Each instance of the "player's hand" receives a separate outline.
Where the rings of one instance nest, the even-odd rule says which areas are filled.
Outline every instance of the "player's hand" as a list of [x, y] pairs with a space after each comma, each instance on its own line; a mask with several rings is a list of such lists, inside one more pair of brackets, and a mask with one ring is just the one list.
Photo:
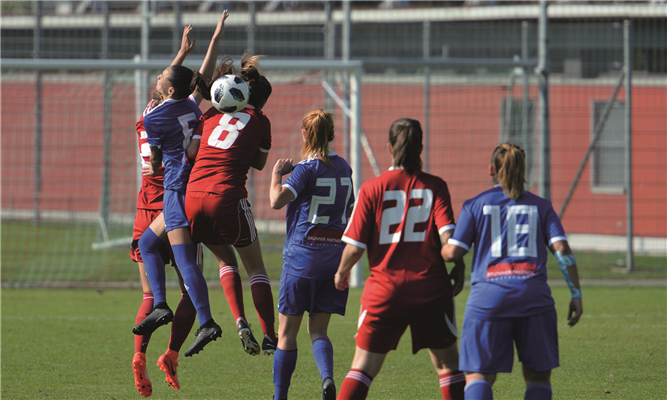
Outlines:
[[275, 164], [273, 169], [273, 173], [281, 176], [285, 175], [289, 173], [293, 170], [293, 160], [291, 159], [278, 159]]
[[570, 327], [574, 326], [578, 322], [583, 312], [582, 298], [572, 298], [569, 306], [569, 310], [567, 320], [568, 318], [568, 324]]
[[350, 272], [348, 271], [349, 272], [345, 273], [336, 272], [334, 279], [335, 286], [337, 290], [343, 291], [349, 287]]
[[145, 107], [149, 110], [151, 110], [155, 107], [160, 103], [160, 101], [155, 99], [151, 99], [147, 104], [147, 107]]
[[218, 40], [223, 36], [224, 30], [224, 25], [226, 20], [229, 16], [229, 14], [228, 10], [224, 10], [214, 32], [213, 36], [213, 40]]
[[142, 175], [145, 176], [151, 176], [155, 174], [155, 172], [153, 169], [151, 164], [149, 162], [147, 165], [143, 165], [142, 168]]
[[184, 27], [180, 51], [183, 54], [187, 55], [193, 50], [195, 45], [196, 39], [191, 39], [189, 35], [192, 29], [192, 25], [189, 24]]
[[452, 269], [450, 273], [450, 278], [452, 282], [453, 288], [453, 295], [456, 296], [462, 291], [464, 285], [465, 277], [465, 265], [462, 259], [457, 261]]

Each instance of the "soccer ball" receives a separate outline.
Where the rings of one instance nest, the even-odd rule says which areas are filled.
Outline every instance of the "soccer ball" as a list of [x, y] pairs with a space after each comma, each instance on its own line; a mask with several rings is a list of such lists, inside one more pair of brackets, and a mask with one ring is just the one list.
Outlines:
[[211, 101], [215, 108], [224, 113], [235, 113], [245, 108], [249, 98], [249, 88], [246, 82], [240, 77], [233, 75], [224, 75], [215, 81], [211, 87]]

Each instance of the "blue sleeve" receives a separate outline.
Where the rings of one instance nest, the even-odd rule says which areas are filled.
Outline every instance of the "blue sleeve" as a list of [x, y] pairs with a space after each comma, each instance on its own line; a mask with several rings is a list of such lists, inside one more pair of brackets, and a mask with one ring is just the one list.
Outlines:
[[546, 211], [545, 220], [545, 243], [549, 246], [555, 242], [560, 241], [567, 240], [565, 233], [560, 220], [553, 207], [549, 205]]
[[295, 167], [290, 176], [286, 180], [282, 185], [289, 188], [293, 193], [296, 198], [304, 189], [307, 185], [310, 178], [311, 172], [303, 163], [298, 163]]
[[475, 239], [475, 218], [471, 209], [471, 201], [466, 201], [462, 207], [459, 217], [456, 223], [456, 227], [453, 236], [449, 239], [448, 243], [456, 245], [469, 251]]
[[161, 146], [163, 142], [163, 138], [156, 126], [153, 122], [152, 118], [150, 118], [150, 113], [144, 117], [144, 127], [146, 131], [147, 137], [147, 141], [150, 146]]

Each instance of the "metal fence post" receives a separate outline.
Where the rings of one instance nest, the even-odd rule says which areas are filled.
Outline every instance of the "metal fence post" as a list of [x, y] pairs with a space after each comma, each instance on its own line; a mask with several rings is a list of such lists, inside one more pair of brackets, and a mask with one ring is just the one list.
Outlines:
[[[425, 66], [424, 71], [424, 120], [422, 125], [423, 129], [423, 171], [428, 173], [429, 167], [429, 137], [430, 101], [430, 68]], [[423, 58], [427, 61], [430, 57], [431, 27], [430, 21], [425, 21], [423, 24]]]
[[[355, 69], [351, 75], [350, 84], [350, 106], [353, 116], [351, 120], [350, 158], [352, 170], [352, 177], [355, 195], [357, 195], [362, 182], [361, 146], [362, 124], [362, 88], [361, 83], [363, 71], [361, 67]], [[360, 263], [356, 263], [350, 274], [350, 287], [358, 287], [362, 286], [363, 278]]]
[[548, 20], [547, 13], [547, 2], [542, 0], [540, 4], [538, 46], [538, 64], [536, 72], [540, 82], [540, 176], [538, 190], [538, 195], [550, 201], [550, 133], [549, 110], [548, 70], [547, 27]]
[[[35, 71], [35, 101], [34, 116], [35, 120], [34, 131], [34, 191], [33, 196], [34, 210], [33, 225], [38, 226], [41, 224], [40, 204], [41, 200], [42, 184], [42, 71]], [[35, 23], [33, 33], [33, 58], [37, 59], [41, 58], [42, 12], [42, 1], [35, 1], [33, 5]]]
[[626, 257], [626, 268], [629, 273], [634, 269], [633, 245], [633, 228], [632, 195], [632, 128], [631, 119], [632, 115], [631, 110], [632, 104], [631, 100], [632, 88], [632, 60], [631, 29], [632, 25], [629, 19], [624, 22], [624, 53], [625, 75], [625, 119], [624, 123], [625, 143], [624, 155], [625, 161], [625, 175], [626, 205], [627, 252]]

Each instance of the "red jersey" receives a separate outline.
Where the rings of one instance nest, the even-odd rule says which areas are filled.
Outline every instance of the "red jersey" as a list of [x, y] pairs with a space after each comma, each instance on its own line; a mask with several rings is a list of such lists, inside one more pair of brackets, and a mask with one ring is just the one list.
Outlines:
[[268, 152], [271, 147], [271, 128], [269, 119], [260, 111], [249, 105], [243, 110], [233, 114], [225, 114], [212, 107], [202, 116], [194, 135], [201, 135], [200, 145], [190, 177], [187, 188], [187, 192], [206, 192], [218, 194], [240, 199], [247, 197], [246, 182], [251, 160], [257, 151]]
[[452, 288], [444, 262], [440, 254], [441, 247], [440, 234], [455, 227], [449, 192], [446, 183], [439, 177], [422, 172], [409, 175], [404, 169], [392, 169], [368, 181], [361, 186], [355, 207], [348, 226], [342, 238], [344, 242], [366, 249], [371, 275], [366, 281], [361, 303], [371, 314], [380, 315], [388, 313], [396, 317], [413, 315], [421, 306], [446, 296], [451, 297]]
[[[153, 176], [142, 176], [142, 181], [137, 200], [137, 209], [163, 210], [163, 198], [164, 188], [163, 184], [164, 166], [161, 166]], [[144, 116], [151, 110], [148, 106], [142, 114], [140, 120], [136, 123], [135, 127], [138, 137], [138, 142], [142, 167], [150, 164], [150, 157], [151, 153], [150, 146], [147, 141], [147, 134], [143, 122]]]

